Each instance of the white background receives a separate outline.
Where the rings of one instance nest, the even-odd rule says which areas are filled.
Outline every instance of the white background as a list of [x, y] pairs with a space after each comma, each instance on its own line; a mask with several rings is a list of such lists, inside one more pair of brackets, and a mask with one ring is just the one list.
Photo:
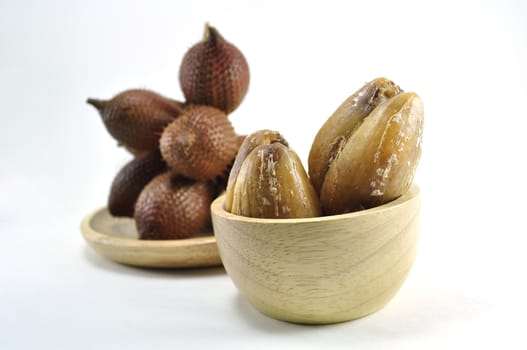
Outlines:
[[[0, 1], [0, 349], [95, 349], [314, 348], [466, 349], [480, 347], [525, 348], [526, 276], [526, 196], [527, 4], [520, 0], [470, 1], [267, 1], [258, 3], [225, 1]], [[315, 132], [342, 101], [369, 80], [385, 75], [406, 90], [419, 93], [424, 101], [426, 117], [424, 151], [415, 181], [422, 187], [422, 235], [416, 264], [400, 293], [380, 312], [356, 321], [322, 327], [302, 326], [272, 320], [255, 311], [239, 293], [221, 268], [165, 271], [138, 269], [115, 264], [97, 255], [83, 241], [79, 228], [82, 217], [104, 204], [114, 175], [131, 157], [111, 140], [94, 109], [84, 103], [87, 97], [108, 98], [127, 88], [145, 87], [174, 98], [183, 98], [178, 85], [178, 66], [185, 51], [200, 39], [207, 20], [245, 53], [251, 68], [251, 86], [243, 105], [230, 116], [240, 134], [266, 128], [280, 130], [305, 162]]]

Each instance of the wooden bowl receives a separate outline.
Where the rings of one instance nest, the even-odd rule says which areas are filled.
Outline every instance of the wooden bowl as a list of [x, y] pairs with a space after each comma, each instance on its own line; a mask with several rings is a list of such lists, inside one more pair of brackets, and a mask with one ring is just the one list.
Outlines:
[[106, 207], [93, 212], [85, 217], [81, 224], [81, 231], [85, 240], [95, 251], [111, 260], [124, 264], [142, 267], [165, 268], [183, 268], [213, 266], [221, 265], [221, 261], [214, 236], [210, 230], [202, 232], [199, 236], [193, 238], [177, 240], [139, 240], [133, 219], [129, 218], [118, 218], [111, 216]]
[[419, 230], [420, 190], [415, 184], [407, 193], [390, 203], [374, 208], [354, 213], [306, 219], [259, 219], [234, 215], [223, 210], [224, 196], [217, 198], [211, 206], [214, 232], [223, 264], [228, 274], [239, 290], [256, 309], [273, 318], [290, 322], [316, 324], [335, 323], [359, 318], [379, 310], [389, 302], [401, 287], [411, 268], [417, 251]]

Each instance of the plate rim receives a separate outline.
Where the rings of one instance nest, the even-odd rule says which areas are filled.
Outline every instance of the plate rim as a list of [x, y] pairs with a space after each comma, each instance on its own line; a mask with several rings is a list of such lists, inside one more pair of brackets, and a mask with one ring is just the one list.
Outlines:
[[[137, 253], [142, 251], [147, 252], [155, 251], [159, 253], [167, 254], [177, 249], [184, 249], [185, 247], [197, 249], [201, 247], [210, 249], [212, 245], [216, 245], [216, 239], [212, 230], [210, 236], [204, 236], [175, 240], [144, 240], [112, 236], [96, 230], [91, 225], [92, 220], [98, 215], [107, 210], [107, 206], [101, 206], [91, 212], [82, 219], [80, 227], [81, 232], [86, 242], [98, 253], [113, 261], [129, 265], [148, 267], [190, 267], [213, 266], [222, 266], [218, 251], [216, 256], [209, 257], [212, 262], [195, 264], [175, 263], [152, 264], [148, 263], [136, 263], [127, 259], [117, 259], [112, 254], [108, 254], [101, 250], [114, 248], [123, 251], [127, 251]], [[115, 217], [115, 220], [130, 219], [126, 218]]]

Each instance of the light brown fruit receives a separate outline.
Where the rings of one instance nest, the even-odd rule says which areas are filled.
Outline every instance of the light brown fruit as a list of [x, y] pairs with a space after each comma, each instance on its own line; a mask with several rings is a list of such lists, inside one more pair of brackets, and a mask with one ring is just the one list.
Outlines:
[[136, 203], [134, 219], [141, 240], [155, 240], [183, 239], [195, 236], [208, 223], [210, 216], [210, 205], [213, 199], [214, 190], [211, 184], [207, 182], [198, 182], [187, 179], [170, 172], [165, 172], [152, 180], [142, 191]]
[[102, 100], [90, 98], [86, 101], [99, 111], [104, 124], [109, 133], [122, 145], [132, 150], [136, 153], [143, 151], [154, 151], [158, 146], [159, 138], [164, 127], [181, 114], [184, 108], [182, 103], [169, 99], [149, 90], [131, 89], [123, 92], [108, 100]]
[[239, 146], [236, 133], [226, 115], [216, 108], [205, 106], [199, 106], [191, 109], [168, 125], [163, 131], [160, 141], [160, 148], [162, 155], [168, 166], [183, 176], [196, 180], [212, 180], [223, 173], [231, 163], [237, 153]]
[[321, 212], [318, 197], [296, 153], [288, 147], [279, 142], [272, 143], [258, 146], [246, 156], [236, 177], [232, 189], [232, 204], [229, 212], [237, 215], [260, 218], [300, 218], [320, 216]]
[[203, 40], [190, 48], [185, 55], [182, 61], [179, 74], [180, 84], [187, 102], [193, 104], [214, 106], [228, 114], [235, 110], [243, 100], [248, 90], [250, 76], [247, 60], [238, 48], [224, 39], [216, 29], [206, 24]]
[[324, 178], [333, 161], [337, 158], [338, 154], [351, 136], [369, 114], [379, 105], [403, 91], [391, 81], [385, 78], [377, 78], [366, 84], [343, 102], [324, 124], [318, 132], [313, 142], [309, 155], [308, 162], [308, 166], [310, 178], [317, 192], [320, 193]]
[[338, 150], [332, 155], [332, 161], [323, 177], [322, 186], [320, 190], [320, 198], [322, 207], [325, 214], [337, 214], [374, 207], [390, 201], [398, 197], [407, 191], [412, 182], [421, 154], [421, 149], [424, 114], [422, 101], [417, 94], [409, 92], [399, 94], [383, 103], [376, 108], [355, 127], [351, 134], [343, 143], [338, 146]]
[[134, 206], [139, 195], [142, 190], [153, 178], [166, 170], [166, 164], [162, 159], [159, 151], [157, 150], [152, 152], [138, 156], [122, 167], [115, 177], [112, 183], [110, 193], [108, 200], [108, 210], [114, 216], [134, 217]]
[[[222, 194], [226, 189], [229, 177], [229, 173], [230, 174], [236, 158], [234, 158], [231, 162], [229, 166], [218, 176], [213, 180], [213, 184], [215, 185], [216, 191], [216, 196], [218, 196]], [[237, 135], [236, 139], [236, 143], [238, 148], [238, 153], [240, 147], [243, 143], [246, 137], [246, 135]]]
[[273, 143], [278, 142], [288, 146], [287, 142], [279, 132], [271, 130], [265, 129], [254, 132], [246, 137], [245, 137], [240, 146], [229, 174], [226, 187], [226, 194], [224, 204], [224, 210], [231, 211], [233, 192], [233, 187], [241, 167], [246, 158], [256, 147]]

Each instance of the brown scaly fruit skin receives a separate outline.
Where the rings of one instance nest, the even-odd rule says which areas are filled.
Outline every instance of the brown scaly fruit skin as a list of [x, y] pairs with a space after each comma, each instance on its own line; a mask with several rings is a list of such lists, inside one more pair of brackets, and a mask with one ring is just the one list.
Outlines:
[[123, 146], [126, 151], [135, 157], [138, 157], [149, 153], [152, 151], [138, 150], [130, 147], [124, 146]]
[[185, 177], [196, 180], [212, 180], [219, 176], [226, 170], [238, 151], [239, 145], [235, 131], [227, 117], [223, 112], [215, 108], [207, 106], [200, 106], [193, 108], [176, 119], [165, 128], [160, 139], [160, 149], [163, 157], [169, 167]]
[[245, 158], [258, 146], [272, 144], [270, 143], [278, 142], [288, 146], [288, 144], [284, 137], [279, 132], [271, 130], [265, 129], [263, 130], [259, 130], [245, 137], [239, 148], [239, 149], [229, 174], [226, 186], [226, 194], [224, 204], [224, 209], [230, 212], [232, 204], [234, 184]]
[[210, 216], [210, 205], [213, 199], [214, 189], [209, 182], [199, 182], [181, 177], [172, 172], [165, 172], [152, 180], [142, 191], [136, 203], [134, 219], [140, 239], [149, 240], [160, 240], [183, 239], [195, 236], [208, 223]]
[[313, 142], [309, 155], [308, 162], [308, 166], [310, 178], [317, 192], [320, 193], [324, 178], [332, 163], [347, 141], [368, 115], [378, 106], [387, 100], [402, 92], [400, 88], [391, 81], [385, 78], [377, 78], [366, 84], [343, 102], [324, 124], [318, 132]]
[[112, 183], [108, 200], [108, 210], [113, 216], [134, 217], [134, 206], [139, 195], [142, 190], [153, 178], [166, 170], [166, 164], [162, 159], [159, 151], [157, 150], [152, 152], [140, 155], [124, 165], [115, 177]]
[[250, 79], [249, 67], [246, 59], [238, 48], [224, 39], [216, 29], [207, 24], [203, 40], [190, 48], [185, 55], [181, 63], [179, 77], [181, 87], [187, 102], [193, 104], [213, 106], [229, 114], [239, 106], [247, 93]]
[[259, 218], [297, 218], [316, 217], [321, 215], [321, 211], [318, 197], [304, 169], [300, 160], [294, 151], [280, 142], [275, 142], [258, 146], [246, 156], [234, 182], [233, 187], [232, 203], [230, 212], [236, 215]]
[[90, 98], [86, 101], [99, 111], [104, 124], [109, 133], [117, 140], [119, 144], [133, 150], [136, 154], [142, 151], [152, 151], [157, 149], [160, 135], [164, 127], [177, 117], [183, 112], [183, 107], [182, 103], [169, 99], [149, 90], [131, 89], [123, 92], [108, 100], [101, 100]]
[[398, 95], [381, 104], [370, 113], [355, 130], [346, 142], [340, 148], [325, 175], [320, 194], [320, 198], [324, 213], [329, 215], [356, 211], [377, 206], [388, 202], [404, 194], [411, 185], [420, 158], [424, 117], [423, 104], [417, 93], [406, 92]]

